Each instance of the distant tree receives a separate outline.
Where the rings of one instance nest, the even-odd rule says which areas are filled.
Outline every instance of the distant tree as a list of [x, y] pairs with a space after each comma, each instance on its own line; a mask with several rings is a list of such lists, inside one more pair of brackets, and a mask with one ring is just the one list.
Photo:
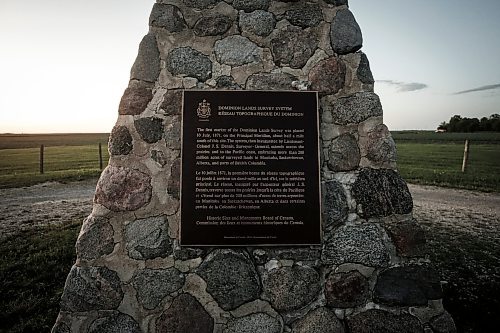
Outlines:
[[488, 131], [493, 131], [500, 132], [500, 114], [494, 114], [489, 117], [482, 117], [480, 121], [478, 118], [470, 118], [464, 117], [464, 118], [459, 115], [455, 115], [451, 117], [449, 123], [443, 122], [438, 126], [438, 130], [440, 129], [444, 129], [450, 132], [465, 132]]

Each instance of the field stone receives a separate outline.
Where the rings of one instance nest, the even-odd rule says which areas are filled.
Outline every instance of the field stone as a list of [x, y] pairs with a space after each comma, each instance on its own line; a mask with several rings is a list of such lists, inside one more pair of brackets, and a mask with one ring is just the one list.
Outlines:
[[76, 312], [80, 312], [96, 310], [110, 310], [118, 308], [123, 298], [124, 294], [121, 286], [121, 282], [116, 272], [111, 270], [106, 267], [81, 267], [73, 266], [67, 278], [63, 294], [61, 298], [61, 307], [62, 311]]
[[151, 177], [146, 174], [136, 170], [122, 167], [117, 167], [109, 165], [104, 170], [97, 184], [94, 200], [94, 202], [100, 204], [113, 211], [134, 211], [144, 206], [150, 202], [152, 194]]
[[184, 30], [187, 26], [182, 13], [177, 6], [165, 4], [155, 3], [149, 18], [149, 26], [163, 28], [172, 33], [177, 32]]
[[394, 222], [390, 221], [385, 221], [384, 226], [388, 232], [396, 248], [398, 255], [405, 257], [411, 257], [422, 256], [425, 251], [425, 233], [423, 229], [414, 219], [410, 220], [398, 221]]
[[151, 149], [151, 159], [155, 161], [157, 163], [162, 167], [164, 167], [169, 161], [169, 160], [166, 155], [163, 151], [153, 149], [152, 151]]
[[230, 17], [223, 15], [212, 15], [210, 16], [206, 16], [199, 19], [195, 24], [193, 29], [194, 33], [198, 36], [215, 36], [222, 35], [228, 31], [231, 27], [233, 23]]
[[318, 248], [313, 248], [301, 247], [297, 248], [277, 247], [273, 247], [271, 248], [259, 248], [254, 250], [252, 254], [255, 262], [259, 265], [263, 265], [270, 260], [287, 260], [307, 262], [314, 262], [320, 259], [321, 255], [321, 250]]
[[292, 324], [292, 333], [344, 333], [344, 328], [342, 324], [332, 311], [324, 307], [320, 307], [315, 309], [311, 311], [305, 316]]
[[136, 130], [140, 136], [142, 140], [148, 143], [154, 143], [160, 140], [163, 136], [163, 120], [159, 118], [153, 117], [149, 117], [145, 118], [140, 118], [134, 121], [134, 125]]
[[340, 98], [333, 103], [332, 109], [333, 119], [334, 123], [342, 125], [355, 124], [361, 123], [369, 118], [374, 117], [382, 116], [382, 106], [379, 98], [375, 93], [369, 92], [362, 92], [346, 97]]
[[113, 228], [106, 218], [89, 216], [84, 222], [80, 233], [76, 243], [76, 251], [78, 258], [88, 260], [96, 259], [102, 256], [107, 255], [112, 253], [114, 249], [114, 233]]
[[133, 318], [126, 314], [117, 311], [113, 311], [112, 313], [105, 316], [97, 319], [92, 322], [88, 331], [90, 333], [104, 333], [102, 332], [111, 333], [143, 333], [139, 325]]
[[215, 57], [219, 63], [234, 66], [241, 66], [245, 64], [260, 62], [262, 57], [262, 50], [254, 43], [247, 38], [239, 35], [232, 35], [216, 42], [214, 48]]
[[399, 315], [381, 310], [373, 309], [355, 315], [347, 319], [347, 326], [350, 333], [385, 333], [390, 332], [420, 333], [424, 332], [422, 325], [416, 317], [404, 313]]
[[352, 187], [352, 193], [357, 203], [361, 208], [360, 215], [367, 219], [373, 217], [385, 217], [394, 214], [407, 214], [411, 212], [413, 208], [413, 201], [407, 185], [398, 173], [393, 170], [364, 168], [362, 169]]
[[328, 232], [325, 236], [322, 257], [322, 261], [326, 264], [340, 265], [346, 263], [355, 263], [373, 267], [387, 267], [390, 258], [388, 250], [383, 241], [383, 233], [373, 224], [365, 224], [356, 225], [344, 225], [331, 232]]
[[133, 277], [132, 284], [137, 292], [137, 298], [139, 302], [145, 309], [152, 310], [156, 308], [165, 297], [178, 290], [183, 286], [185, 279], [181, 272], [174, 268], [170, 268], [168, 269], [145, 269], [137, 272]]
[[132, 151], [133, 147], [132, 137], [129, 131], [126, 126], [114, 126], [112, 130], [109, 138], [108, 147], [110, 155], [118, 156], [119, 155], [128, 155]]
[[57, 322], [54, 326], [51, 331], [51, 333], [71, 333], [70, 327], [66, 324], [62, 322]]
[[227, 329], [224, 330], [224, 333], [282, 333], [282, 326], [280, 322], [276, 319], [267, 314], [263, 313], [254, 313], [244, 317], [232, 319], [228, 324]]
[[217, 0], [183, 0], [183, 2], [186, 6], [199, 9], [205, 9], [211, 7], [216, 3], [219, 1]]
[[156, 332], [183, 333], [212, 333], [214, 326], [214, 320], [194, 297], [188, 294], [184, 293], [175, 298], [170, 307], [160, 316], [156, 322]]
[[349, 271], [351, 272], [339, 273], [331, 273], [325, 281], [325, 297], [327, 302], [327, 306], [335, 308], [353, 308], [365, 304], [369, 295], [369, 284], [367, 279], [362, 274], [357, 271]]
[[312, 68], [309, 74], [309, 80], [311, 83], [311, 90], [318, 91], [322, 95], [335, 94], [341, 90], [344, 87], [346, 74], [346, 66], [339, 57], [331, 57], [321, 61]]
[[177, 246], [174, 248], [174, 252], [173, 254], [175, 259], [183, 261], [193, 259], [201, 258], [205, 256], [207, 251], [203, 248], [199, 248], [183, 247]]
[[232, 6], [236, 9], [238, 10], [242, 10], [246, 12], [252, 12], [256, 10], [267, 10], [270, 4], [271, 0], [233, 0]]
[[303, 28], [313, 27], [318, 25], [323, 20], [323, 16], [321, 8], [318, 4], [304, 3], [299, 4], [301, 5], [295, 6], [289, 10], [285, 12], [285, 18], [293, 25]]
[[279, 311], [285, 311], [296, 310], [312, 302], [317, 296], [320, 290], [320, 277], [317, 271], [312, 268], [295, 265], [291, 267], [284, 267], [272, 270], [268, 273], [263, 280], [264, 291], [273, 307]]
[[152, 217], [144, 219], [139, 219], [127, 224], [125, 232], [125, 241], [128, 254], [131, 258], [139, 260], [153, 259], [159, 257], [164, 258], [173, 253], [171, 240], [168, 235], [168, 223], [165, 216], [161, 216], [157, 217]]
[[240, 90], [242, 89], [235, 81], [233, 77], [224, 75], [217, 78], [216, 83], [216, 88], [219, 89], [236, 90]]
[[160, 52], [159, 52], [155, 35], [149, 32], [142, 40], [140, 44], [139, 49], [138, 55], [132, 67], [131, 72], [131, 79], [141, 80], [148, 82], [154, 82], [158, 79], [160, 72]]
[[348, 5], [348, 0], [324, 0], [327, 4], [331, 4], [336, 6], [347, 5]]
[[174, 75], [181, 75], [195, 78], [201, 81], [205, 81], [211, 77], [212, 73], [212, 63], [208, 56], [190, 47], [178, 47], [169, 52], [166, 59], [166, 67], [168, 71]]
[[287, 65], [292, 68], [301, 68], [304, 66], [314, 53], [318, 46], [318, 39], [309, 31], [305, 31], [298, 27], [294, 26], [286, 26], [285, 28], [279, 31], [271, 41], [271, 49], [275, 63], [279, 66]]
[[297, 78], [287, 73], [258, 73], [249, 76], [246, 82], [246, 90], [291, 90], [293, 81]]
[[335, 227], [341, 224], [346, 220], [348, 215], [349, 209], [345, 192], [342, 185], [342, 184], [335, 180], [323, 182], [323, 190], [322, 192], [323, 196], [322, 200], [323, 214], [323, 221], [325, 228]]
[[176, 121], [166, 125], [164, 134], [166, 146], [171, 149], [180, 149], [181, 147], [180, 141], [181, 133], [181, 126], [180, 121]]
[[330, 37], [333, 50], [338, 54], [344, 54], [353, 53], [359, 50], [362, 46], [363, 40], [361, 30], [352, 13], [349, 9], [343, 9], [338, 11], [331, 25]]
[[239, 15], [239, 26], [242, 31], [255, 35], [263, 37], [270, 35], [274, 29], [276, 24], [276, 20], [273, 14], [269, 12], [262, 10], [257, 10], [250, 13], [248, 13], [241, 11]]
[[146, 108], [153, 97], [152, 90], [147, 88], [141, 87], [132, 87], [126, 89], [121, 99], [119, 106], [119, 115], [138, 115], [142, 113]]
[[396, 145], [386, 125], [382, 124], [378, 124], [373, 130], [368, 133], [368, 140], [366, 146], [367, 152], [366, 157], [370, 160], [377, 163], [395, 163], [397, 159]]
[[160, 107], [160, 109], [164, 110], [165, 114], [170, 116], [173, 115], [179, 115], [181, 114], [182, 104], [182, 97], [183, 95], [182, 90], [169, 90], [164, 94], [164, 98], [162, 103]]
[[245, 303], [257, 299], [261, 291], [259, 276], [251, 260], [246, 254], [230, 250], [217, 249], [208, 255], [198, 269], [197, 272], [207, 283], [207, 292], [211, 294], [218, 303], [221, 308], [227, 311], [232, 310]]
[[178, 158], [172, 163], [170, 176], [167, 182], [167, 193], [171, 195], [173, 197], [177, 199], [180, 199], [180, 176], [181, 160]]
[[328, 150], [328, 162], [327, 162], [329, 169], [336, 172], [347, 171], [355, 170], [359, 165], [361, 157], [359, 147], [356, 138], [351, 134], [346, 133], [341, 135], [333, 140]]
[[445, 311], [443, 314], [438, 316], [431, 319], [429, 323], [434, 332], [439, 333], [456, 333], [457, 331], [454, 321], [452, 317], [449, 313]]
[[365, 54], [361, 52], [360, 55], [360, 60], [357, 71], [357, 76], [359, 80], [363, 83], [368, 84], [372, 84], [374, 83], [374, 79], [371, 71], [369, 61], [366, 55], [367, 54]]

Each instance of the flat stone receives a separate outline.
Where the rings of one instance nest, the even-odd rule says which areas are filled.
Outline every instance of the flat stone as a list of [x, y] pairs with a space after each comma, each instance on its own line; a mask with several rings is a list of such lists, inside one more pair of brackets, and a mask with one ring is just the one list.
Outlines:
[[276, 319], [267, 314], [263, 313], [254, 313], [244, 317], [232, 319], [228, 324], [227, 329], [224, 330], [224, 333], [282, 333], [282, 326], [280, 322]]
[[335, 308], [352, 308], [360, 306], [366, 303], [370, 292], [368, 280], [358, 271], [349, 271], [351, 272], [339, 273], [331, 273], [327, 278], [325, 282], [325, 296], [328, 306]]
[[133, 148], [132, 137], [129, 132], [126, 126], [114, 126], [111, 132], [109, 139], [108, 145], [109, 153], [116, 156], [119, 155], [127, 155], [131, 152]]
[[139, 87], [134, 87], [132, 88], [127, 88], [124, 93], [121, 99], [119, 106], [119, 115], [138, 115], [142, 113], [146, 108], [153, 97], [151, 89]]
[[184, 30], [187, 26], [182, 13], [180, 9], [176, 6], [172, 5], [155, 3], [149, 18], [149, 26], [163, 28], [172, 33], [177, 32]]
[[356, 263], [372, 267], [387, 267], [389, 260], [389, 253], [383, 242], [383, 234], [375, 225], [368, 223], [357, 225], [347, 225], [341, 226], [332, 232], [325, 235], [322, 257], [323, 262], [327, 264], [340, 265], [346, 263]]
[[63, 294], [61, 300], [61, 307], [62, 311], [76, 312], [80, 312], [96, 310], [112, 310], [118, 308], [123, 298], [124, 294], [121, 286], [121, 282], [116, 272], [111, 270], [106, 267], [81, 267], [73, 266], [67, 278]]
[[357, 72], [357, 76], [359, 80], [363, 83], [368, 84], [372, 84], [374, 83], [374, 79], [371, 71], [369, 61], [366, 55], [367, 54], [365, 54], [361, 52], [360, 55], [360, 62], [358, 66]]
[[333, 140], [329, 148], [328, 153], [328, 166], [330, 170], [337, 172], [346, 171], [350, 171], [354, 170], [358, 168], [361, 157], [359, 147], [356, 138], [352, 135], [347, 133], [341, 135]]
[[184, 285], [185, 279], [184, 275], [181, 272], [174, 268], [167, 269], [145, 269], [137, 272], [133, 277], [132, 284], [137, 292], [137, 298], [139, 302], [145, 309], [152, 310], [156, 308], [165, 297], [180, 289]]
[[316, 248], [299, 247], [297, 248], [274, 247], [272, 248], [259, 248], [254, 250], [252, 254], [257, 264], [262, 265], [272, 259], [277, 260], [307, 261], [315, 261], [321, 258], [321, 250]]
[[252, 12], [256, 10], [267, 10], [270, 4], [271, 0], [233, 0], [232, 6], [236, 9], [238, 10], [242, 10], [246, 12]]
[[458, 331], [457, 330], [456, 326], [452, 317], [449, 313], [445, 311], [442, 315], [432, 318], [429, 323], [434, 332], [439, 333], [455, 333]]
[[330, 37], [331, 41], [331, 45], [335, 53], [340, 54], [344, 54], [353, 53], [359, 50], [362, 46], [363, 40], [361, 30], [352, 13], [349, 9], [343, 9], [338, 11], [331, 25]]
[[132, 67], [131, 72], [131, 79], [140, 80], [148, 82], [154, 82], [158, 79], [160, 71], [160, 53], [158, 49], [156, 38], [154, 34], [150, 33], [145, 36], [140, 43], [138, 55]]
[[140, 136], [142, 140], [148, 143], [154, 143], [160, 140], [163, 136], [163, 120], [159, 118], [153, 117], [149, 117], [145, 118], [140, 118], [134, 121], [134, 125], [136, 130]]
[[368, 140], [366, 146], [367, 153], [366, 157], [370, 160], [376, 163], [395, 163], [397, 159], [396, 145], [386, 125], [381, 124], [376, 126], [373, 130], [368, 133]]
[[406, 183], [397, 172], [387, 169], [379, 169], [363, 168], [359, 174], [352, 188], [352, 193], [357, 203], [361, 208], [360, 215], [367, 219], [373, 217], [382, 217], [389, 216], [393, 214], [407, 214], [411, 212], [413, 208], [413, 203], [412, 198]]
[[340, 98], [333, 103], [332, 113], [334, 123], [342, 125], [355, 124], [361, 123], [369, 118], [381, 116], [383, 112], [379, 97], [375, 93], [369, 92], [362, 92], [346, 97]]
[[385, 222], [384, 225], [390, 236], [396, 248], [398, 255], [405, 257], [412, 257], [421, 256], [424, 254], [425, 238], [424, 230], [418, 224], [415, 220], [403, 220], [405, 221]]
[[103, 172], [97, 184], [94, 202], [100, 204], [113, 211], [134, 211], [144, 206], [150, 202], [152, 194], [151, 177], [137, 170], [127, 168], [108, 165]]
[[205, 16], [199, 19], [195, 24], [193, 29], [194, 33], [198, 36], [215, 36], [222, 35], [228, 31], [231, 27], [233, 23], [232, 19], [230, 17], [223, 15], [211, 15], [209, 16]]
[[320, 277], [317, 271], [312, 268], [295, 265], [291, 267], [284, 267], [271, 270], [263, 280], [263, 285], [265, 294], [269, 299], [272, 306], [279, 311], [287, 311], [299, 309], [315, 300], [320, 290]]
[[165, 216], [161, 216], [159, 217], [154, 217], [132, 221], [126, 226], [125, 239], [128, 254], [131, 258], [139, 260], [153, 259], [159, 257], [164, 258], [173, 253], [172, 242], [168, 235], [168, 223]]
[[84, 222], [76, 244], [76, 250], [78, 258], [88, 260], [96, 259], [112, 253], [114, 249], [114, 231], [107, 219], [100, 217], [93, 217], [91, 214]]
[[269, 12], [262, 10], [257, 10], [250, 13], [248, 13], [241, 11], [239, 15], [239, 25], [240, 29], [244, 32], [263, 37], [270, 35], [274, 29], [276, 25], [276, 20], [273, 14]]
[[174, 75], [181, 75], [195, 78], [201, 81], [204, 81], [212, 77], [212, 63], [208, 56], [190, 47], [180, 47], [174, 49], [167, 55], [166, 62], [167, 70]]
[[309, 74], [309, 80], [311, 83], [311, 90], [318, 91], [321, 95], [334, 94], [338, 92], [344, 87], [346, 74], [346, 66], [339, 57], [331, 57], [321, 61], [312, 68]]
[[425, 266], [409, 266], [407, 267], [396, 267], [388, 269], [380, 273], [377, 280], [374, 291], [374, 298], [376, 301], [384, 304], [402, 306], [410, 306], [427, 305], [428, 300], [438, 299], [442, 298], [442, 293], [439, 276], [432, 268]]
[[322, 222], [323, 221], [325, 228], [336, 227], [343, 223], [347, 218], [349, 211], [346, 195], [343, 186], [339, 182], [335, 180], [323, 182], [322, 200], [323, 216]]
[[180, 176], [181, 160], [179, 159], [175, 159], [171, 167], [171, 174], [168, 180], [167, 185], [167, 193], [171, 195], [173, 197], [177, 199], [180, 199]]
[[111, 333], [143, 333], [139, 325], [131, 316], [117, 311], [113, 311], [112, 313], [104, 317], [99, 318], [93, 321], [88, 331], [90, 333], [104, 333], [102, 332]]
[[163, 313], [156, 322], [156, 332], [183, 333], [213, 333], [214, 324], [214, 320], [194, 297], [185, 293], [174, 299], [171, 306], [165, 311]]
[[180, 149], [181, 126], [180, 121], [179, 120], [174, 122], [166, 125], [164, 137], [165, 137], [166, 146], [171, 149]]
[[214, 49], [215, 56], [218, 62], [232, 66], [241, 66], [245, 64], [260, 62], [262, 57], [262, 50], [254, 43], [247, 38], [239, 35], [232, 35], [216, 42]]
[[186, 6], [195, 8], [200, 9], [205, 9], [211, 7], [212, 7], [219, 1], [217, 0], [183, 0], [183, 1]]
[[312, 32], [302, 30], [301, 28], [294, 26], [286, 26], [285, 28], [279, 31], [271, 41], [271, 49], [275, 63], [279, 66], [288, 66], [292, 68], [302, 68], [312, 56], [317, 48], [319, 42]]
[[355, 315], [347, 319], [347, 326], [350, 333], [385, 333], [389, 332], [422, 333], [424, 332], [422, 325], [417, 318], [407, 314], [398, 315], [385, 311], [373, 309]]
[[323, 16], [321, 8], [318, 4], [305, 3], [302, 3], [285, 12], [285, 18], [293, 25], [305, 28], [317, 26], [323, 20]]
[[247, 302], [255, 300], [259, 297], [261, 290], [259, 276], [252, 262], [248, 256], [242, 253], [231, 250], [215, 250], [207, 256], [196, 272], [207, 282], [207, 292], [211, 294], [218, 303], [221, 308], [227, 311], [232, 310]]
[[289, 74], [283, 73], [258, 73], [249, 76], [246, 83], [246, 90], [292, 90], [292, 84], [296, 79], [295, 77]]
[[242, 89], [235, 81], [233, 77], [229, 76], [221, 76], [217, 78], [216, 83], [216, 88], [219, 89], [236, 90], [240, 90]]
[[181, 114], [182, 102], [182, 90], [169, 90], [164, 94], [164, 98], [162, 103], [160, 107], [160, 109], [164, 110], [165, 114], [168, 115], [179, 115]]
[[344, 333], [344, 328], [342, 324], [332, 311], [324, 307], [319, 307], [307, 313], [307, 315], [292, 324], [292, 333]]

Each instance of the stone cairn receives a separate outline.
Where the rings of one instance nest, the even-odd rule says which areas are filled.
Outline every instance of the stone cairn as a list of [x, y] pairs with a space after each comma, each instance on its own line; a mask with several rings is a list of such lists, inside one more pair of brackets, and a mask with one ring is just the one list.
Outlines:
[[[157, 0], [149, 19], [150, 30], [140, 44], [138, 56], [132, 68], [130, 82], [120, 103], [118, 119], [109, 139], [110, 163], [101, 176], [95, 193], [93, 211], [84, 222], [76, 245], [77, 259], [68, 276], [61, 302], [61, 311], [52, 332], [129, 332], [224, 333], [417, 332], [455, 332], [453, 320], [443, 308], [440, 280], [422, 255], [423, 233], [412, 217], [412, 199], [406, 184], [397, 172], [395, 144], [382, 120], [382, 108], [378, 96], [373, 93], [374, 82], [366, 55], [359, 51], [362, 45], [361, 31], [345, 0], [278, 1], [266, 0]], [[282, 90], [305, 89], [318, 91], [320, 99], [321, 166], [323, 218], [323, 245], [314, 247], [181, 248], [178, 243], [179, 219], [180, 138], [182, 89], [214, 89]]]

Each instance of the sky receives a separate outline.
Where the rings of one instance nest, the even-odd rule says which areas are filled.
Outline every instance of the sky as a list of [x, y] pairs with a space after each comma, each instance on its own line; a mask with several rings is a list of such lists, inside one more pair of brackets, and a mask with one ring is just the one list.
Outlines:
[[[109, 132], [116, 121], [119, 101], [128, 83], [130, 69], [136, 56], [139, 43], [148, 30], [148, 19], [154, 0], [120, 0], [0, 0], [0, 133], [40, 133]], [[349, 0], [349, 6], [362, 30], [364, 41], [362, 51], [367, 54], [376, 83], [375, 92], [380, 96], [384, 110], [384, 121], [392, 130], [413, 129], [435, 129], [438, 124], [456, 114], [466, 117], [481, 117], [500, 112], [500, 0], [422, 0], [417, 2], [406, 0]]]

